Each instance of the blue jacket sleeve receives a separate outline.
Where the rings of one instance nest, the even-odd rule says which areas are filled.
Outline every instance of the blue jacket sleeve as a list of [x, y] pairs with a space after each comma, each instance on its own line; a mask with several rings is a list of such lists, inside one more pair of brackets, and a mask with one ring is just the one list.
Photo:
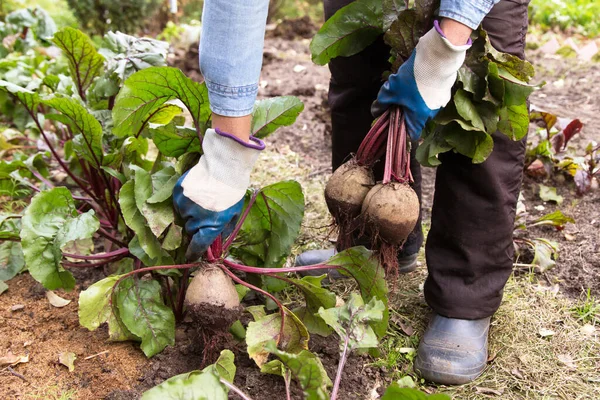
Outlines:
[[477, 28], [483, 19], [490, 11], [494, 5], [501, 0], [471, 0], [467, 1], [455, 0], [441, 0], [439, 16], [449, 18], [455, 20], [464, 24], [472, 29], [477, 29]]

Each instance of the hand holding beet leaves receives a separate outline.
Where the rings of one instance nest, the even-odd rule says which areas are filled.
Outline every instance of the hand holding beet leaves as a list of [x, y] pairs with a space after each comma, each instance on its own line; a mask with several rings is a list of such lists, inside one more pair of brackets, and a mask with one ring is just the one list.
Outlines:
[[[499, 52], [492, 47], [488, 37], [482, 28], [472, 34], [473, 44], [467, 52], [465, 61], [458, 71], [458, 78], [453, 88], [451, 101], [425, 128], [422, 135], [423, 140], [417, 151], [417, 158], [422, 165], [431, 166], [440, 164], [438, 155], [452, 150], [472, 159], [474, 163], [482, 163], [494, 149], [491, 134], [498, 130], [514, 140], [521, 140], [527, 132], [529, 123], [526, 97], [536, 88], [528, 84], [535, 72], [531, 64], [512, 55]], [[412, 8], [406, 8], [406, 3], [389, 0], [358, 0], [341, 9], [326, 22], [312, 40], [311, 49], [313, 61], [321, 66], [336, 57], [353, 55], [361, 51], [383, 33], [387, 44], [391, 47], [392, 73], [396, 72], [400, 66], [410, 58], [420, 37], [433, 27], [433, 14], [437, 6], [435, 1], [417, 0]]]

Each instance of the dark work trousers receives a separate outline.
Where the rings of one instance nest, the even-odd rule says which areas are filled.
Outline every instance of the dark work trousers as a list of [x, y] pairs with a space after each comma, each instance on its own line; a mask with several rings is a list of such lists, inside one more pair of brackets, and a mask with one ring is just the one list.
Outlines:
[[[513, 141], [497, 131], [493, 136], [495, 149], [483, 164], [473, 164], [467, 157], [451, 152], [440, 155], [441, 165], [437, 168], [431, 225], [426, 246], [426, 256], [429, 275], [424, 286], [425, 298], [433, 310], [447, 318], [476, 319], [491, 316], [500, 305], [504, 286], [511, 272], [514, 254], [512, 235], [516, 204], [521, 184], [526, 140]], [[332, 161], [334, 170], [355, 153], [374, 119], [369, 111], [382, 83], [381, 75], [388, 67], [389, 50], [381, 38], [355, 56], [336, 58], [329, 63], [331, 74], [329, 100], [332, 116]], [[528, 0], [501, 0], [482, 21], [495, 49], [524, 58]], [[424, 242], [420, 222], [408, 239], [403, 249], [403, 254], [414, 254]], [[324, 0], [325, 16], [329, 17], [353, 0]], [[415, 182], [414, 188], [420, 198], [421, 180], [420, 165], [412, 157], [411, 167]]]

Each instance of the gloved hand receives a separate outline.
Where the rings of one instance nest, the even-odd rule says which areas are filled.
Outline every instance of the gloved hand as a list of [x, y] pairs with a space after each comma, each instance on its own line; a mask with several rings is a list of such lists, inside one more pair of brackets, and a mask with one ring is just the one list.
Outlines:
[[374, 116], [380, 116], [390, 105], [399, 105], [403, 108], [408, 135], [414, 140], [419, 139], [426, 122], [434, 117], [449, 101], [451, 97], [451, 89], [456, 79], [458, 70], [462, 66], [467, 51], [471, 45], [471, 41], [462, 46], [456, 46], [448, 41], [441, 30], [437, 21], [434, 22], [434, 27], [420, 39], [415, 49], [407, 61], [399, 68], [397, 73], [391, 75], [381, 88], [371, 110]]
[[198, 260], [221, 233], [227, 234], [231, 232], [239, 217], [243, 207], [245, 194], [250, 182], [250, 174], [261, 150], [265, 148], [264, 142], [252, 136], [247, 144], [234, 136], [212, 129], [208, 129], [205, 134], [203, 142], [203, 154], [198, 164], [181, 176], [175, 186], [173, 196], [175, 209], [185, 221], [185, 231], [192, 237], [186, 253], [186, 258], [191, 261]]

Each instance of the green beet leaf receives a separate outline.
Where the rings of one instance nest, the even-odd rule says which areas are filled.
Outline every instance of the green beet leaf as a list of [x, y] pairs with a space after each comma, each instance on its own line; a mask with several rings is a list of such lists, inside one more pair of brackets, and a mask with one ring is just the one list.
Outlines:
[[528, 133], [529, 125], [528, 107], [526, 103], [521, 103], [523, 104], [505, 107], [499, 110], [500, 119], [497, 124], [498, 130], [513, 140], [520, 140]]
[[4, 281], [0, 280], [0, 294], [4, 293], [7, 289], [8, 291], [8, 286]]
[[279, 312], [267, 315], [248, 324], [246, 335], [247, 350], [249, 357], [253, 359], [260, 368], [267, 362], [269, 352], [266, 348], [268, 343], [275, 340], [283, 351], [295, 354], [308, 349], [309, 334], [306, 328], [294, 313], [284, 307], [283, 311], [286, 317], [284, 321], [283, 334], [280, 338], [281, 316]]
[[423, 25], [427, 27], [432, 27], [432, 20], [436, 11], [439, 9], [440, 4], [440, 0], [418, 0], [414, 2], [417, 15], [420, 21], [422, 21]]
[[420, 164], [429, 167], [434, 167], [442, 163], [439, 159], [439, 155], [452, 150], [452, 146], [448, 143], [440, 133], [440, 129], [429, 129], [426, 127], [423, 132], [423, 140], [416, 149], [416, 158]]
[[221, 383], [218, 375], [213, 370], [207, 371], [194, 371], [172, 377], [159, 385], [147, 391], [142, 395], [141, 400], [202, 400], [228, 400], [227, 388]]
[[298, 116], [304, 110], [304, 105], [301, 100], [293, 96], [282, 96], [256, 101], [252, 115], [252, 121], [251, 134], [259, 138], [265, 138], [280, 127], [292, 125]]
[[119, 193], [119, 202], [126, 225], [135, 232], [141, 247], [146, 254], [152, 259], [160, 257], [162, 251], [160, 243], [149, 227], [146, 220], [136, 204], [136, 196], [134, 192], [136, 184], [134, 180], [130, 180], [124, 184]]
[[562, 196], [557, 193], [557, 189], [555, 187], [551, 187], [541, 184], [539, 186], [539, 195], [542, 200], [548, 202], [555, 202], [556, 204], [560, 204], [565, 200]]
[[92, 209], [86, 213], [78, 215], [72, 196], [67, 188], [59, 187], [40, 193], [33, 197], [29, 206], [25, 211], [22, 219], [21, 240], [25, 261], [31, 275], [46, 288], [52, 290], [62, 288], [69, 290], [74, 288], [75, 281], [71, 273], [63, 268], [61, 264], [62, 256], [62, 249], [73, 242], [81, 240], [89, 240], [99, 228], [99, 223]]
[[556, 265], [556, 260], [558, 257], [559, 246], [557, 242], [549, 240], [542, 238], [533, 239], [534, 258], [531, 263], [532, 265], [536, 267], [537, 272], [541, 273], [546, 271], [552, 268]]
[[344, 275], [353, 277], [359, 285], [360, 292], [364, 302], [369, 303], [374, 298], [381, 301], [384, 306], [381, 320], [372, 320], [371, 325], [379, 338], [386, 334], [389, 319], [388, 300], [387, 296], [388, 290], [385, 278], [385, 272], [371, 252], [364, 247], [360, 246], [351, 248], [337, 254], [325, 263], [328, 265], [343, 267], [338, 270]]
[[[79, 300], [78, 314], [80, 325], [92, 331], [96, 330], [102, 324], [107, 323], [109, 330], [109, 337], [111, 341], [141, 340], [126, 328], [120, 318], [118, 309], [114, 303], [111, 307], [110, 299], [113, 294], [113, 287], [123, 275], [112, 275], [95, 283], [80, 293]], [[121, 289], [118, 285], [114, 290], [115, 295]], [[116, 295], [112, 298], [116, 300]]]
[[[201, 152], [201, 143], [198, 135], [195, 130], [187, 127], [178, 126], [173, 122], [165, 125], [150, 128], [150, 135], [155, 144], [162, 154], [168, 157], [178, 158], [186, 153]], [[201, 132], [205, 129], [201, 128]]]
[[208, 103], [208, 94], [205, 84], [200, 84], [185, 76], [181, 70], [169, 67], [151, 67], [134, 73], [126, 80], [122, 89], [117, 96], [113, 113], [114, 128], [113, 132], [117, 137], [133, 136], [138, 135], [155, 114], [161, 112], [162, 108], [171, 106], [166, 102], [177, 99], [181, 100], [191, 114], [197, 132], [206, 124], [210, 116], [210, 111]]
[[102, 140], [103, 134], [102, 127], [95, 117], [90, 114], [84, 107], [75, 100], [71, 98], [57, 98], [59, 97], [44, 101], [42, 103], [61, 112], [61, 115], [53, 114], [46, 114], [46, 118], [59, 121], [70, 127], [75, 135], [73, 139], [73, 149], [77, 154], [99, 170], [103, 164], [103, 155]]
[[295, 309], [294, 312], [303, 322], [311, 334], [318, 334], [322, 336], [327, 336], [331, 333], [331, 329], [324, 322], [317, 313], [321, 307], [326, 309], [334, 307], [336, 303], [336, 297], [334, 293], [326, 289], [321, 287], [321, 282], [327, 275], [323, 275], [318, 277], [308, 276], [298, 279], [290, 279], [298, 287], [305, 297], [306, 305]]
[[101, 72], [104, 66], [104, 57], [96, 51], [94, 44], [87, 35], [76, 29], [69, 27], [65, 27], [55, 34], [53, 42], [62, 50], [68, 61], [71, 75], [77, 86], [80, 97], [84, 100], [86, 99], [86, 92], [93, 81]]
[[173, 166], [168, 166], [152, 174], [151, 178], [153, 191], [151, 196], [145, 201], [148, 203], [153, 204], [162, 202], [171, 199], [173, 189], [179, 177]]
[[246, 264], [269, 268], [281, 267], [289, 255], [292, 246], [299, 233], [304, 213], [304, 197], [301, 186], [295, 181], [283, 181], [264, 187], [259, 191], [246, 219], [236, 239], [235, 244], [231, 249], [231, 253]]
[[545, 215], [533, 221], [532, 223], [528, 224], [528, 227], [536, 226], [541, 225], [551, 225], [560, 228], [564, 227], [568, 223], [575, 223], [574, 219], [563, 214], [559, 209], [553, 212]]
[[311, 41], [310, 48], [313, 62], [320, 65], [325, 65], [333, 58], [341, 56], [350, 56], [359, 53], [384, 32], [382, 28], [383, 13], [381, 0], [357, 0], [339, 10], [324, 24]]
[[146, 281], [129, 277], [121, 281], [117, 295], [117, 302], [120, 318], [129, 331], [141, 339], [141, 349], [148, 358], [160, 352], [167, 346], [174, 344], [175, 336], [175, 318], [172, 309], [165, 305], [162, 300], [160, 284], [156, 280]]
[[14, 84], [0, 79], [0, 89], [1, 89], [17, 98], [30, 113], [36, 113], [38, 107], [40, 103], [40, 99], [38, 94]]
[[235, 378], [236, 368], [234, 361], [235, 357], [232, 351], [225, 349], [220, 352], [220, 356], [214, 364], [210, 365], [203, 369], [203, 372], [210, 371], [214, 372], [218, 376], [223, 379], [229, 382], [233, 382]]
[[428, 395], [416, 389], [400, 387], [397, 383], [392, 383], [386, 390], [384, 394], [381, 398], [381, 400], [451, 400], [451, 398], [444, 394], [436, 394]]
[[0, 281], [8, 280], [25, 270], [25, 263], [22, 248], [20, 241], [20, 234], [21, 224], [20, 219], [13, 218], [7, 219], [10, 215], [4, 215], [0, 214], [0, 240], [6, 240], [0, 244]]
[[160, 124], [162, 125], [170, 123], [176, 116], [180, 115], [183, 111], [179, 106], [172, 104], [167, 104], [162, 107], [155, 113], [152, 116], [148, 122], [154, 124]]
[[[287, 369], [297, 381], [304, 394], [306, 399], [325, 400], [329, 399], [327, 388], [333, 385], [319, 358], [314, 354], [307, 350], [303, 350], [295, 354], [279, 350], [274, 342], [272, 341], [266, 344], [266, 349], [272, 354], [280, 358], [264, 365], [260, 372], [268, 373], [272, 373], [277, 375], [286, 376]], [[279, 361], [280, 365], [275, 364]]]
[[485, 132], [476, 130], [467, 130], [457, 123], [451, 123], [441, 127], [441, 134], [449, 145], [457, 152], [467, 157], [471, 158], [474, 164], [483, 163], [491, 153], [494, 145], [492, 137]]
[[469, 95], [465, 90], [459, 89], [454, 95], [453, 100], [454, 104], [459, 115], [465, 120], [470, 122], [473, 127], [481, 131], [485, 131], [485, 126], [483, 121], [475, 105], [472, 101]]
[[25, 269], [25, 262], [22, 247], [20, 241], [9, 241], [11, 240], [0, 243], [0, 281], [8, 280], [11, 279]]
[[109, 32], [104, 36], [103, 47], [98, 50], [106, 59], [106, 66], [104, 75], [99, 78], [94, 87], [93, 90], [99, 97], [107, 97], [116, 95], [123, 82], [131, 75], [140, 70], [155, 66], [166, 66], [166, 58], [168, 53], [169, 43], [148, 38], [139, 38], [118, 32]]
[[[175, 264], [174, 260], [169, 253], [165, 252], [166, 248], [161, 249], [161, 251], [158, 257], [150, 257], [145, 251], [142, 247], [140, 243], [140, 237], [136, 234], [129, 242], [128, 246], [130, 253], [140, 260], [145, 266], [170, 265]], [[179, 271], [177, 270], [160, 270], [156, 273], [168, 275], [173, 271]]]
[[386, 308], [383, 302], [373, 297], [369, 303], [365, 304], [362, 297], [357, 293], [352, 293], [348, 301], [343, 306], [327, 309], [321, 308], [318, 313], [325, 322], [334, 329], [336, 333], [340, 336], [340, 347], [342, 352], [347, 347], [348, 350], [373, 348], [378, 345], [378, 341], [377, 336], [369, 323], [378, 322], [383, 319], [383, 314]]
[[392, 24], [389, 30], [384, 37], [385, 42], [392, 48], [396, 55], [396, 59], [403, 61], [407, 60], [409, 58], [417, 43], [419, 38], [425, 33], [425, 26], [418, 18], [417, 11], [413, 9], [409, 9], [402, 12], [396, 20]]
[[387, 31], [395, 20], [396, 20], [401, 12], [407, 8], [408, 4], [408, 0], [382, 0], [383, 29], [383, 31]]
[[172, 223], [168, 229], [166, 233], [162, 243], [162, 247], [164, 250], [171, 251], [179, 249], [183, 238], [182, 231], [182, 227], [174, 223]]

